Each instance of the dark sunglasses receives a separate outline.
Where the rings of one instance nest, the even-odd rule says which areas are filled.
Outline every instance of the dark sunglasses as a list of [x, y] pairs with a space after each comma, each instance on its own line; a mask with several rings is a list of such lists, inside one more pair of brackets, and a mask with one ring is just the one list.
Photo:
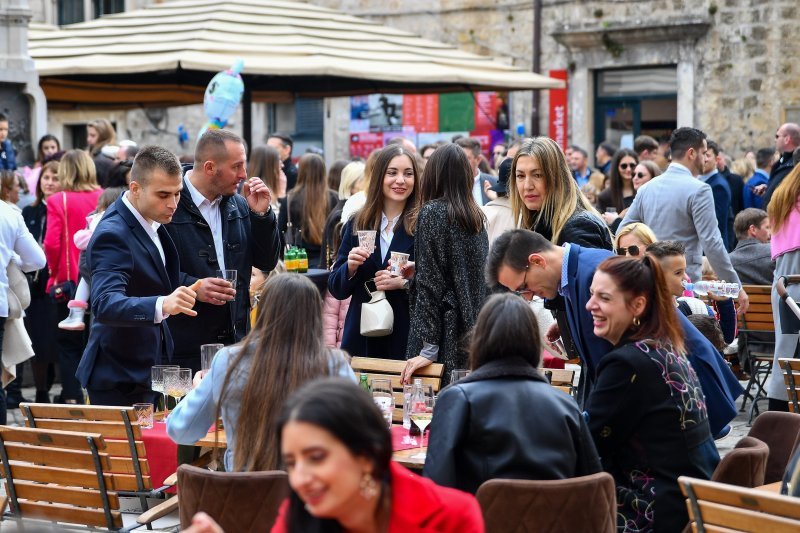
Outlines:
[[619, 168], [624, 170], [630, 168], [630, 169], [634, 169], [635, 168], [637, 164], [635, 163], [620, 163], [619, 166]]
[[634, 256], [638, 256], [640, 252], [638, 245], [633, 245], [628, 247], [618, 248], [616, 250], [617, 255], [623, 256], [627, 255]]
[[635, 173], [633, 176], [637, 178], [642, 178], [649, 177], [649, 175], [648, 174], [639, 172], [640, 173]]

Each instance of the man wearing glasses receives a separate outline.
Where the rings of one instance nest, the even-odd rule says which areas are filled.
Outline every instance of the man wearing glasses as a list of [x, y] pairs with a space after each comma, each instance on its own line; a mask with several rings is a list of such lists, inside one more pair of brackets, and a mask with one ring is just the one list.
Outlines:
[[[583, 405], [593, 386], [595, 374], [603, 356], [614, 347], [594, 334], [592, 317], [585, 307], [590, 298], [590, 287], [597, 265], [615, 254], [609, 250], [585, 248], [575, 244], [555, 245], [537, 233], [527, 230], [517, 229], [506, 232], [494, 241], [487, 261], [486, 278], [490, 287], [502, 286], [527, 300], [535, 296], [544, 297], [546, 306], [555, 312], [556, 324], [547, 331], [547, 340], [552, 343], [560, 336], [570, 357], [580, 357], [583, 366], [579, 383], [578, 402]], [[687, 355], [698, 376], [705, 394], [712, 433], [716, 436], [724, 436], [727, 424], [737, 415], [735, 400], [744, 391], [717, 350], [676, 308], [686, 339]]]

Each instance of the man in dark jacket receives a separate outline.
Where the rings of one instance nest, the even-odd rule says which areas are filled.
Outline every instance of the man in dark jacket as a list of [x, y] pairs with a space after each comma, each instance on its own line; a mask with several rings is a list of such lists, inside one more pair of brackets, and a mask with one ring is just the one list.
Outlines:
[[[185, 174], [179, 205], [171, 223], [166, 227], [177, 248], [180, 259], [183, 285], [190, 285], [198, 279], [203, 279], [198, 292], [197, 317], [190, 319], [181, 316], [170, 318], [170, 327], [175, 345], [172, 363], [198, 371], [200, 367], [200, 345], [214, 343], [232, 344], [242, 339], [249, 329], [249, 282], [253, 266], [265, 271], [273, 270], [278, 260], [280, 248], [276, 217], [271, 208], [271, 192], [259, 178], [246, 179], [246, 155], [242, 139], [234, 133], [224, 130], [208, 130], [197, 142], [194, 168]], [[228, 269], [238, 272], [236, 287], [219, 278], [217, 271]], [[235, 192], [244, 180], [241, 196]]]
[[794, 167], [794, 162], [792, 156], [792, 152], [800, 146], [800, 125], [793, 123], [785, 123], [777, 130], [776, 137], [776, 149], [780, 153], [780, 157], [776, 163], [772, 167], [768, 184], [764, 193], [762, 208], [766, 210], [772, 195], [782, 181], [791, 171]]
[[267, 142], [268, 145], [273, 147], [279, 152], [283, 167], [282, 167], [287, 180], [286, 191], [290, 191], [296, 184], [298, 172], [297, 166], [292, 161], [291, 157], [293, 149], [293, 139], [288, 135], [283, 133], [275, 132], [270, 135]]
[[733, 218], [731, 206], [732, 198], [732, 194], [728, 183], [722, 174], [718, 171], [717, 160], [721, 152], [718, 146], [715, 142], [709, 140], [707, 144], [707, 151], [705, 159], [704, 173], [698, 177], [702, 181], [706, 183], [711, 187], [714, 203], [714, 208], [721, 236], [727, 251], [730, 252], [733, 248]]

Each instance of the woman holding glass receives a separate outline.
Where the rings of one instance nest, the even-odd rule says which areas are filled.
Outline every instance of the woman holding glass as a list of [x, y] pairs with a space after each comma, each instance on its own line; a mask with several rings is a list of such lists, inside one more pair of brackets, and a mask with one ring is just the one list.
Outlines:
[[[332, 296], [340, 300], [351, 299], [343, 330], [341, 348], [352, 355], [396, 359], [405, 359], [409, 327], [408, 281], [401, 276], [393, 276], [387, 268], [392, 252], [408, 254], [411, 261], [414, 257], [414, 240], [410, 213], [415, 201], [418, 172], [414, 156], [398, 145], [391, 145], [383, 149], [376, 159], [365, 206], [345, 225], [337, 259], [329, 277], [328, 288]], [[380, 337], [364, 337], [360, 332], [362, 306], [372, 298], [366, 287], [374, 280], [374, 286], [369, 287], [370, 291], [384, 291], [394, 316], [392, 334]], [[372, 231], [376, 234], [374, 250], [366, 250], [359, 245], [359, 231]]]
[[[74, 291], [78, 283], [80, 251], [74, 243], [74, 236], [76, 232], [86, 227], [86, 216], [95, 210], [102, 191], [97, 184], [94, 164], [91, 158], [86, 152], [79, 150], [72, 150], [65, 153], [58, 165], [58, 177], [62, 191], [52, 195], [47, 202], [47, 224], [43, 247], [51, 274], [46, 287], [49, 292], [54, 286], [62, 286], [69, 281]], [[62, 402], [67, 403], [83, 403], [83, 395], [75, 374], [82, 356], [85, 344], [84, 333], [79, 331], [58, 330], [57, 336], [62, 384]], [[64, 300], [57, 303], [58, 321], [66, 319], [70, 312], [67, 305], [70, 298], [68, 295]]]
[[411, 216], [411, 226], [415, 228], [414, 242], [415, 272], [411, 285], [411, 322], [406, 353], [408, 360], [400, 378], [405, 383], [410, 383], [414, 372], [437, 361], [445, 364], [443, 385], [449, 382], [451, 370], [465, 368], [468, 356], [462, 347], [462, 338], [472, 328], [488, 292], [483, 273], [483, 268], [489, 249], [485, 217], [472, 195], [473, 175], [470, 164], [461, 146], [452, 143], [440, 147], [430, 157], [419, 185], [415, 208]]
[[484, 532], [483, 518], [477, 502], [472, 496], [453, 489], [441, 487], [392, 462], [392, 442], [390, 433], [379, 411], [367, 396], [356, 386], [339, 379], [326, 379], [307, 384], [288, 399], [278, 421], [282, 458], [288, 473], [291, 493], [281, 507], [278, 518], [272, 529], [273, 533], [321, 531], [361, 531], [397, 533], [414, 531], [466, 533]]
[[549, 137], [539, 137], [526, 139], [512, 161], [511, 179], [515, 186], [510, 189], [512, 212], [518, 227], [535, 231], [557, 245], [567, 242], [590, 248], [612, 249], [612, 240], [610, 231], [588, 200], [579, 189], [560, 147]]
[[484, 481], [495, 478], [545, 480], [562, 479], [601, 472], [600, 462], [587, 426], [578, 405], [569, 395], [552, 387], [539, 369], [542, 349], [536, 317], [526, 301], [512, 293], [491, 296], [480, 312], [472, 336], [470, 350], [471, 374], [446, 388], [439, 396], [434, 413], [423, 474], [438, 484], [474, 493]]
[[224, 462], [227, 471], [253, 471], [280, 469], [280, 456], [273, 430], [277, 414], [286, 398], [302, 384], [317, 377], [332, 375], [348, 377], [355, 382], [355, 376], [341, 352], [325, 348], [322, 321], [322, 299], [316, 286], [307, 277], [297, 274], [282, 274], [266, 280], [261, 299], [262, 306], [253, 329], [239, 344], [224, 348], [215, 355], [211, 368], [195, 389], [191, 390], [172, 412], [167, 420], [167, 431], [171, 439], [179, 444], [192, 444], [207, 434], [209, 428], [221, 415], [228, 441]]
[[614, 476], [617, 487], [618, 511], [618, 527], [630, 531], [674, 532], [683, 530], [688, 521], [687, 508], [677, 482], [679, 475], [709, 480], [720, 458], [710, 432], [705, 397], [694, 369], [685, 356], [684, 334], [659, 261], [646, 254], [641, 258], [613, 257], [599, 264], [591, 285], [591, 297], [585, 307], [592, 317], [594, 334], [612, 343], [615, 347], [601, 359], [596, 374], [596, 382], [586, 404], [587, 421], [605, 470]]

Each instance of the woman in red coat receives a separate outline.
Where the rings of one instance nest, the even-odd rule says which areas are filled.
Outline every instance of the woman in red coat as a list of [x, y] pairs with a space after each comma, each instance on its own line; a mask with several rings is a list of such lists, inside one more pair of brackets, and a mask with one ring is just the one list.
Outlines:
[[484, 531], [483, 517], [475, 497], [457, 490], [441, 487], [391, 461], [392, 451], [391, 437], [381, 413], [369, 397], [355, 385], [342, 379], [331, 378], [310, 383], [298, 390], [286, 403], [278, 427], [281, 437], [281, 448], [292, 492], [281, 507], [273, 533], [346, 531], [351, 532], [428, 533], [438, 532], [479, 533]]

